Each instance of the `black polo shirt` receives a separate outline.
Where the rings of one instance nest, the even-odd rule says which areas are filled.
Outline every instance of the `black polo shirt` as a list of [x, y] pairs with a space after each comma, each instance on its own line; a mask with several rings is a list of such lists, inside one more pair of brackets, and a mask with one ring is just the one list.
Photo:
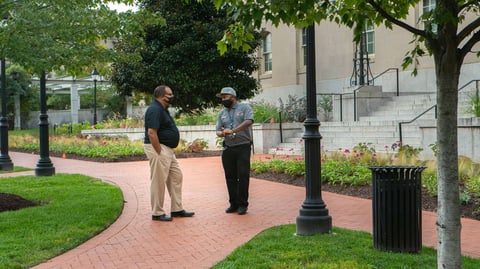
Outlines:
[[156, 100], [154, 100], [147, 109], [145, 113], [145, 133], [144, 144], [151, 144], [148, 134], [148, 128], [157, 129], [157, 133], [160, 143], [165, 145], [171, 148], [175, 148], [178, 146], [180, 137], [179, 136], [179, 131], [173, 119], [170, 115], [167, 109], [163, 107], [161, 103]]

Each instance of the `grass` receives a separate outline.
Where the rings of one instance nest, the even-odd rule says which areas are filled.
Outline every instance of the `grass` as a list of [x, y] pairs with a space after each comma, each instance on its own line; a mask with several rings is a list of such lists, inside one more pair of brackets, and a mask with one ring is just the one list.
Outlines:
[[4, 170], [0, 170], [0, 174], [12, 173], [26, 171], [31, 170], [33, 169], [23, 167], [15, 166], [14, 165], [13, 170], [7, 170], [9, 171]]
[[0, 268], [29, 268], [71, 249], [104, 230], [119, 217], [123, 207], [123, 198], [120, 189], [115, 186], [87, 176], [75, 174], [71, 175], [63, 174], [58, 174], [51, 177], [40, 177], [28, 176], [0, 178], [0, 191], [18, 195], [28, 200], [37, 202], [41, 205], [14, 211], [7, 211], [0, 213]]
[[[436, 250], [426, 246], [418, 253], [414, 254], [385, 252], [374, 249], [372, 237], [369, 233], [354, 231], [333, 227], [332, 233], [312, 236], [295, 236], [296, 229], [294, 225], [285, 225], [271, 228], [262, 232], [250, 241], [237, 249], [225, 259], [212, 267], [216, 269], [225, 268], [284, 268], [347, 269], [400, 268], [404, 269], [411, 268], [437, 268], [436, 259]], [[463, 268], [480, 268], [480, 260], [467, 257], [462, 257]]]

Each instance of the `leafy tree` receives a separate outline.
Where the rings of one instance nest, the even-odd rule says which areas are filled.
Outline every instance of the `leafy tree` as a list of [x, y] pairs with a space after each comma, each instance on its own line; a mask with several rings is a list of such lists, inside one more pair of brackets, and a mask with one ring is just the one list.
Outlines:
[[29, 112], [38, 109], [39, 99], [38, 93], [37, 89], [31, 87], [31, 81], [30, 79], [31, 75], [26, 72], [23, 68], [17, 65], [10, 65], [6, 70], [6, 94], [7, 115], [9, 123], [9, 128], [21, 128], [21, 126], [14, 126], [15, 110], [15, 98], [18, 96], [20, 103], [20, 117], [22, 120], [22, 122], [28, 122]]
[[130, 39], [141, 35], [141, 29], [140, 24], [146, 21], [158, 21], [156, 14], [141, 12], [136, 13], [130, 12], [119, 13], [109, 9], [108, 3], [121, 3], [132, 4], [134, 0], [73, 0], [69, 1], [57, 0], [31, 1], [10, 1], [0, 1], [0, 12], [3, 16], [0, 27], [0, 57], [7, 59], [12, 62], [22, 65], [34, 74], [38, 75], [42, 72], [56, 71], [74, 76], [90, 71], [94, 65], [111, 62], [116, 56], [115, 51], [107, 47], [102, 40], [124, 38], [128, 35]]
[[252, 54], [259, 44], [260, 37], [258, 33], [248, 43], [251, 47], [246, 51], [230, 51], [221, 56], [216, 49], [216, 42], [221, 38], [231, 21], [227, 18], [224, 10], [217, 11], [211, 1], [202, 2], [169, 0], [163, 1], [141, 0], [139, 4], [141, 10], [160, 13], [166, 22], [166, 26], [144, 24], [145, 33], [143, 45], [135, 41], [124, 40], [116, 44], [116, 49], [126, 56], [113, 64], [112, 82], [118, 87], [123, 94], [131, 95], [135, 91], [151, 94], [154, 88], [160, 84], [166, 84], [172, 87], [176, 96], [175, 106], [186, 112], [213, 106], [215, 101], [215, 95], [222, 87], [229, 86], [235, 87], [240, 98], [250, 98], [258, 91], [258, 83], [251, 75], [258, 67], [257, 58]]
[[225, 0], [213, 0], [217, 7], [228, 6], [231, 13], [242, 22], [231, 26], [220, 43], [219, 49], [223, 51], [228, 47], [245, 48], [239, 38], [251, 27], [259, 27], [264, 20], [271, 21], [275, 26], [281, 23], [302, 27], [328, 20], [353, 28], [358, 41], [366, 21], [391, 28], [395, 25], [408, 31], [414, 35], [414, 47], [404, 59], [404, 68], [413, 62], [414, 57], [429, 54], [433, 56], [436, 76], [438, 113], [437, 126], [438, 156], [438, 204], [437, 222], [438, 244], [438, 268], [461, 268], [461, 250], [460, 234], [461, 228], [459, 198], [457, 127], [458, 87], [460, 71], [465, 57], [480, 40], [480, 17], [476, 16], [480, 8], [480, 2], [467, 0], [436, 0], [436, 5], [434, 9], [422, 15], [422, 21], [426, 22], [424, 29], [417, 27], [421, 24], [413, 25], [404, 20], [421, 0], [399, 0], [393, 1], [373, 0], [313, 1]]

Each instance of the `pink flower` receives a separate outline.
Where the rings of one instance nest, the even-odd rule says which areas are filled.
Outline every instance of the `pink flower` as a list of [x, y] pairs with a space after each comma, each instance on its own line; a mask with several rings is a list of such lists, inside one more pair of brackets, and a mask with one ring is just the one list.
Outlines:
[[103, 145], [107, 145], [107, 142], [105, 141], [102, 142]]
[[350, 150], [346, 149], [345, 148], [344, 153], [348, 154], [349, 152], [350, 154]]

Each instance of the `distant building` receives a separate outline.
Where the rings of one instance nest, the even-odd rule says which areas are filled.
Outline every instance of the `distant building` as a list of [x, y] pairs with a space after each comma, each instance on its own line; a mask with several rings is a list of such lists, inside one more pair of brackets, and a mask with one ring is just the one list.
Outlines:
[[[319, 25], [315, 25], [316, 65], [317, 93], [342, 93], [352, 91], [361, 81], [360, 59], [363, 58], [364, 67], [363, 78], [365, 82], [381, 86], [384, 92], [396, 92], [396, 72], [389, 68], [399, 68], [399, 83], [401, 92], [436, 92], [436, 85], [433, 58], [429, 56], [417, 57], [409, 68], [403, 71], [401, 65], [406, 53], [414, 48], [414, 44], [410, 44], [414, 35], [394, 25], [392, 31], [383, 26], [377, 27], [366, 25], [364, 35], [363, 46], [357, 46], [353, 41], [353, 31], [345, 27], [329, 22], [323, 22]], [[263, 27], [263, 45], [258, 55], [262, 58], [259, 70], [256, 74], [263, 90], [254, 99], [278, 104], [279, 97], [286, 101], [287, 95], [305, 96], [306, 60], [306, 38], [305, 29], [297, 29], [283, 25], [277, 28], [266, 22]], [[480, 58], [475, 56], [480, 49], [478, 44], [465, 59], [460, 78], [460, 86], [474, 79], [480, 79]], [[411, 9], [408, 17], [405, 22], [415, 27], [425, 27], [420, 17], [424, 11], [428, 11], [434, 7], [435, 0], [424, 0], [417, 6]], [[468, 13], [465, 20], [465, 24], [478, 18], [478, 14]], [[419, 75], [412, 77], [412, 71], [416, 67]], [[368, 81], [380, 74], [383, 74], [373, 81]], [[366, 63], [368, 58], [369, 65], [367, 69]]]

